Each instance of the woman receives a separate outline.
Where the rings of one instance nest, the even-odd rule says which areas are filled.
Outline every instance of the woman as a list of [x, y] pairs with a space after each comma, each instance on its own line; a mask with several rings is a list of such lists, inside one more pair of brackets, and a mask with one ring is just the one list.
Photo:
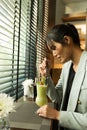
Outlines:
[[[48, 91], [47, 93], [52, 102], [58, 102], [58, 105], [61, 106], [59, 111], [47, 105], [45, 105], [38, 109], [37, 112], [39, 115], [47, 118], [54, 119], [58, 120], [60, 125], [60, 130], [62, 129], [65, 130], [87, 130], [87, 53], [86, 51], [82, 51], [80, 47], [80, 41], [79, 36], [77, 30], [74, 26], [75, 25], [70, 24], [64, 25], [66, 24], [61, 24], [53, 27], [51, 31], [48, 34], [46, 39], [47, 45], [54, 57], [58, 58], [58, 61], [59, 59], [61, 63], [64, 63], [63, 66], [60, 78], [55, 88], [52, 81], [52, 80], [49, 74], [48, 74], [47, 78], [48, 86]], [[40, 72], [42, 75], [46, 75], [46, 68], [47, 61], [45, 58], [44, 60], [40, 66]], [[61, 97], [61, 93], [63, 93], [62, 96], [62, 98]]]

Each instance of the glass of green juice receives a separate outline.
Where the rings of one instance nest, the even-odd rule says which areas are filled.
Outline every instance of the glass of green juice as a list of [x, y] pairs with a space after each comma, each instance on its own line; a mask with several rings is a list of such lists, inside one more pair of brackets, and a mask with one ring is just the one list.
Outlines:
[[48, 103], [47, 97], [46, 92], [47, 94], [47, 85], [45, 84], [40, 84], [38, 82], [36, 88], [37, 86], [37, 96], [35, 101], [37, 105], [41, 107], [42, 106]]

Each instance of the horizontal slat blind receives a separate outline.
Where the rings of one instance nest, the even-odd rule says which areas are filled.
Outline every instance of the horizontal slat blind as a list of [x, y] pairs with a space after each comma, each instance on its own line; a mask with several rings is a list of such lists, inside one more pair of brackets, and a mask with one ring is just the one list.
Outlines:
[[30, 25], [30, 34], [29, 38], [30, 46], [30, 55], [29, 59], [30, 63], [29, 74], [29, 78], [30, 78], [34, 79], [36, 75], [36, 51], [37, 37], [37, 15], [38, 1], [36, 0], [32, 0], [34, 1], [31, 0], [32, 3], [31, 4], [31, 10]]
[[[1, 0], [0, 3], [0, 92], [4, 92], [9, 94], [14, 97], [15, 101], [16, 100], [23, 95], [23, 88], [22, 83], [26, 78], [30, 78], [35, 79], [36, 73], [36, 59], [37, 61], [37, 67], [45, 55], [44, 45], [46, 33], [47, 32], [47, 28], [48, 12], [47, 14], [48, 6], [48, 0]], [[46, 2], [46, 7], [45, 5]]]
[[14, 14], [15, 2], [14, 0], [10, 1], [11, 0], [5, 1], [6, 0], [1, 0], [0, 3], [1, 7], [0, 8], [0, 92], [4, 92], [8, 93], [10, 92], [15, 93], [15, 91], [12, 85], [13, 79], [12, 68], [13, 70], [12, 66], [12, 62], [13, 46], [13, 40], [14, 24]]
[[[26, 47], [27, 41], [26, 43], [26, 38], [27, 34], [26, 36], [27, 30], [27, 5], [29, 4], [28, 1], [29, 0], [24, 1], [26, 0], [22, 0], [21, 3], [21, 10], [20, 14], [21, 12], [20, 25], [20, 32], [19, 45], [18, 50], [19, 48], [18, 52], [19, 54], [17, 55], [19, 55], [17, 67], [19, 68], [17, 68], [18, 70], [18, 78], [17, 76], [18, 82], [17, 80], [18, 86], [17, 84], [18, 88], [18, 91], [17, 89], [18, 92], [17, 91], [18, 94], [18, 99], [22, 94], [23, 96], [23, 92], [22, 88], [23, 90], [22, 86], [22, 82], [27, 78], [29, 77], [26, 77], [26, 70], [25, 72], [26, 64], [26, 60], [24, 60], [30, 56], [27, 56], [26, 53]], [[29, 66], [28, 67], [29, 69]]]
[[30, 64], [28, 63], [30, 63], [29, 59], [30, 55], [30, 25], [31, 11], [31, 0], [28, 0], [27, 7], [27, 21], [26, 34], [26, 50], [25, 54], [26, 52], [25, 59], [25, 77], [28, 78], [29, 78], [29, 72]]
[[[7, 0], [1, 0], [0, 16], [0, 92], [4, 92], [9, 94], [15, 98], [16, 100], [21, 96], [23, 95], [23, 88], [22, 83], [25, 79], [29, 77], [29, 48], [30, 50], [29, 42], [29, 38], [30, 33], [29, 26], [30, 7], [31, 1], [29, 0], [11, 0], [5, 1]], [[29, 34], [27, 34], [28, 32]]]
[[37, 76], [40, 76], [40, 74], [38, 70], [40, 68], [38, 68], [40, 63], [41, 63], [44, 57], [46, 57], [45, 43], [45, 39], [47, 34], [48, 26], [48, 8], [49, 0], [44, 0], [46, 1], [40, 0], [39, 0], [39, 4], [38, 17], [38, 28], [37, 37], [38, 35], [37, 40]]

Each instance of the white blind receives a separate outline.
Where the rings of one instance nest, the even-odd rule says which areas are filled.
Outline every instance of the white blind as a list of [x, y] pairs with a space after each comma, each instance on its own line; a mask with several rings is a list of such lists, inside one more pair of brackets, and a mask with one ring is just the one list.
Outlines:
[[[29, 53], [26, 53], [27, 47], [29, 43], [29, 41], [27, 37], [27, 30], [29, 25], [28, 21], [29, 19], [28, 14], [30, 10], [30, 0], [6, 0], [1, 0], [0, 3], [1, 6], [0, 11], [0, 92], [5, 92], [9, 94], [15, 98], [16, 99], [23, 95], [23, 90], [22, 83], [27, 77], [28, 79], [29, 67]], [[28, 49], [29, 51], [29, 46]]]
[[41, 63], [44, 57], [46, 57], [45, 43], [45, 39], [47, 34], [48, 28], [48, 14], [49, 4], [49, 0], [44, 0], [46, 1], [41, 0], [39, 1], [38, 14], [38, 24], [37, 39], [37, 76], [40, 76], [40, 74], [38, 70], [40, 68], [38, 68], [40, 63]]
[[37, 10], [38, 6], [38, 1], [37, 0], [33, 0], [32, 2], [31, 0], [31, 4], [30, 19], [30, 33], [29, 37], [30, 47], [30, 51], [29, 62], [30, 60], [29, 67], [30, 65], [29, 72], [29, 77], [34, 79], [36, 75], [36, 51], [37, 37], [37, 24], [38, 14]]
[[8, 93], [12, 91], [14, 92], [12, 93], [16, 93], [14, 91], [13, 85], [12, 87], [13, 77], [13, 70], [12, 66], [13, 60], [12, 61], [13, 55], [13, 41], [14, 25], [14, 14], [15, 6], [15, 2], [14, 0], [10, 1], [11, 0], [5, 1], [6, 0], [1, 0], [0, 3], [0, 92], [4, 92], [4, 91]]
[[[16, 101], [19, 97], [23, 96], [23, 88], [22, 83], [26, 78], [30, 78], [34, 79], [36, 75], [36, 69], [41, 60], [45, 55], [44, 45], [46, 33], [47, 33], [48, 21], [48, 0], [1, 0], [0, 3], [0, 92], [4, 92], [9, 94], [9, 95], [13, 96]], [[36, 60], [37, 62], [37, 67], [36, 64]]]

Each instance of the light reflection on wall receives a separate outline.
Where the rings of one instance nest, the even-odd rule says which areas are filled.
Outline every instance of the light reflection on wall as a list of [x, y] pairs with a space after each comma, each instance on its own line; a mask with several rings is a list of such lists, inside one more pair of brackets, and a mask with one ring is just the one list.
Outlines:
[[86, 24], [77, 24], [75, 25], [79, 33], [81, 43], [81, 47], [84, 51], [85, 47], [86, 39], [85, 40], [86, 34]]

